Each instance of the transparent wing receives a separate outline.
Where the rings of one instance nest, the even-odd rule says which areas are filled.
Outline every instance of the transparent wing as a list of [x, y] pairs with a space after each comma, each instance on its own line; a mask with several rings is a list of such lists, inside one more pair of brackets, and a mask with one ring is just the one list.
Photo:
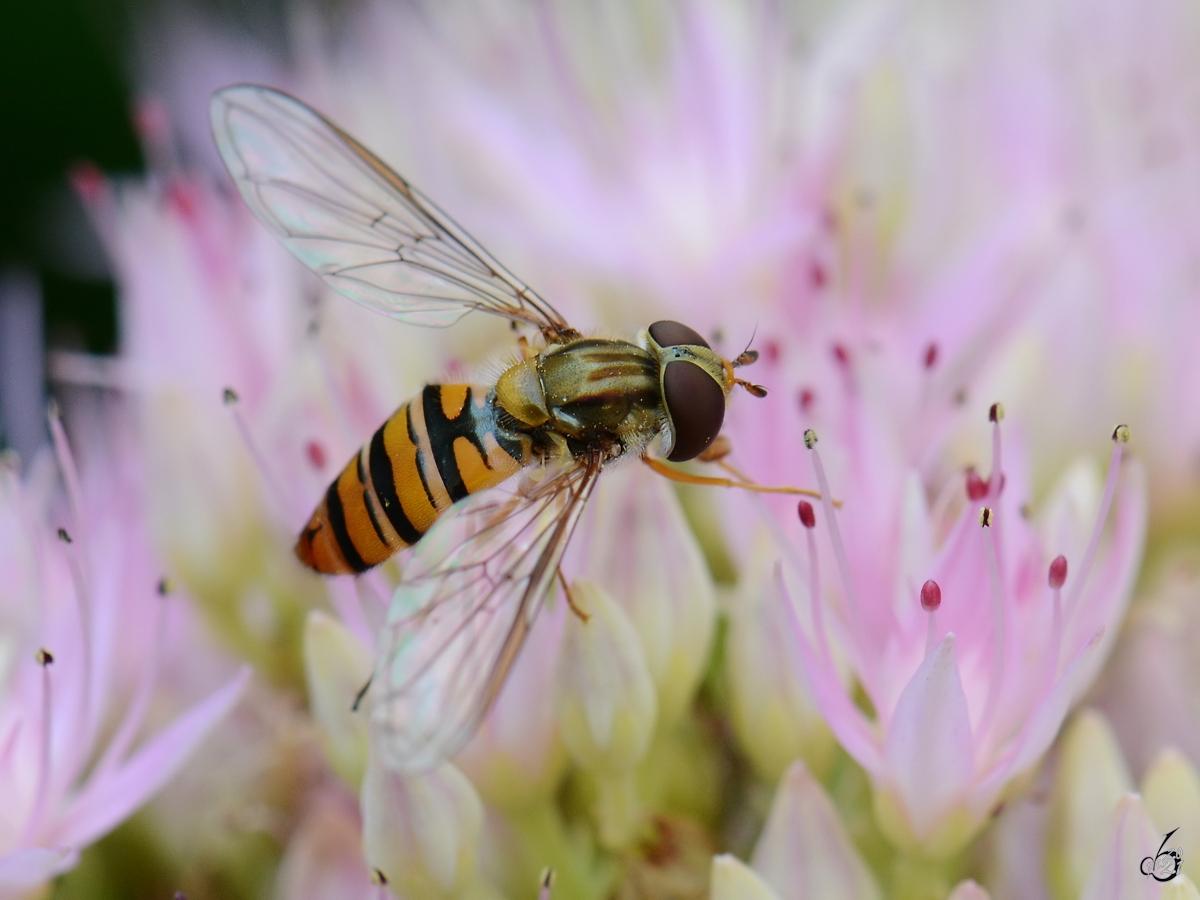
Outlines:
[[446, 326], [474, 309], [500, 315], [560, 336], [573, 333], [555, 309], [509, 272], [455, 222], [354, 139], [305, 104], [281, 92], [261, 86], [239, 85], [216, 92], [210, 103], [210, 118], [216, 145], [245, 202], [302, 262], [345, 296], [406, 322], [426, 326]]
[[404, 771], [426, 770], [450, 757], [465, 744], [496, 697], [553, 582], [560, 560], [601, 468], [598, 456], [511, 494], [498, 487], [466, 499], [452, 509], [418, 544], [416, 558], [405, 571], [380, 636], [379, 653], [368, 695], [376, 745], [390, 767]]

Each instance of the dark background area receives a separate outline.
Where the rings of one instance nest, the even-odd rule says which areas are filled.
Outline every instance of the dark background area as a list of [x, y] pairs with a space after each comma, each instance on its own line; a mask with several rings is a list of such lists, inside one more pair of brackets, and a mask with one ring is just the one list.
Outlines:
[[4, 3], [5, 46], [0, 58], [0, 113], [5, 139], [0, 142], [0, 168], [7, 180], [0, 198], [0, 270], [21, 269], [36, 276], [42, 292], [45, 337], [48, 342], [97, 353], [111, 353], [117, 349], [118, 330], [112, 284], [97, 263], [94, 251], [88, 259], [72, 258], [72, 243], [63, 232], [84, 233], [81, 208], [70, 189], [68, 175], [73, 166], [87, 161], [111, 173], [136, 173], [142, 170], [142, 157], [129, 115], [131, 90], [121, 63], [128, 21], [126, 10], [114, 5], [75, 0]]

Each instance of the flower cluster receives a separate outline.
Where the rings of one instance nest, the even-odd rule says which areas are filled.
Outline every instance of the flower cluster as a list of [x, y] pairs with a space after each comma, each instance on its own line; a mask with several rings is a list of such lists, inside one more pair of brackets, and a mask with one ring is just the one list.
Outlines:
[[162, 570], [156, 570], [139, 510], [129, 491], [129, 472], [94, 457], [85, 471], [79, 471], [56, 411], [50, 419], [58, 465], [46, 454], [34, 460], [22, 477], [16, 459], [6, 459], [0, 469], [0, 546], [6, 576], [0, 589], [4, 655], [0, 683], [0, 787], [6, 800], [0, 831], [0, 894], [17, 897], [77, 864], [80, 852], [136, 811], [168, 781], [236, 702], [250, 674], [245, 669], [208, 697], [147, 736], [147, 725], [168, 653], [186, 637]]
[[[0, 741], [14, 801], [0, 880], [23, 865], [23, 887], [44, 883], [154, 791], [234, 700], [244, 675], [130, 753], [152, 701], [165, 641], [156, 622], [184, 602], [224, 647], [263, 674], [253, 709], [276, 733], [229, 725], [215, 739], [255, 741], [261, 764], [205, 773], [250, 798], [232, 835], [261, 830], [271, 845], [234, 877], [236, 851], [205, 863], [248, 896], [270, 881], [281, 898], [952, 897], [956, 899], [1194, 896], [1200, 813], [1193, 635], [1196, 417], [1182, 415], [1200, 376], [1189, 342], [1197, 311], [1188, 193], [1199, 148], [1174, 110], [1191, 89], [1195, 17], [1174, 0], [1135, 22], [1120, 0], [986, 3], [963, 9], [864, 1], [833, 10], [803, 4], [691, 2], [656, 8], [494, 2], [414, 8], [367, 2], [341, 19], [335, 37], [312, 17], [295, 20], [293, 67], [183, 18], [151, 37], [139, 124], [157, 170], [146, 181], [116, 182], [85, 168], [75, 178], [111, 258], [122, 301], [122, 356], [104, 380], [130, 402], [132, 426], [120, 430], [140, 473], [110, 497], [77, 474], [56, 431], [72, 517], [55, 543], [44, 470], [5, 481], [3, 528], [35, 546], [7, 561], [40, 605], [14, 614]], [[627, 339], [656, 318], [687, 322], [730, 359], [752, 341], [765, 399], [736, 391], [724, 421], [732, 452], [688, 471], [815, 493], [811, 497], [673, 485], [633, 459], [604, 471], [531, 635], [466, 747], [423, 772], [403, 769], [359, 703], [395, 621], [421, 599], [409, 576], [452, 527], [360, 578], [318, 578], [294, 561], [293, 538], [344, 462], [425, 381], [493, 381], [516, 350], [506, 323], [475, 314], [448, 330], [393, 326], [327, 291], [255, 222], [214, 160], [203, 105], [210, 90], [264, 73], [373, 148], [580, 326]], [[1166, 889], [1137, 869], [1174, 827], [1183, 869]], [[234, 842], [167, 798], [158, 810], [195, 847]], [[152, 544], [188, 597], [164, 603], [141, 584]], [[1150, 599], [1132, 607], [1147, 545], [1170, 563]], [[187, 658], [203, 669], [219, 652], [198, 638]]]

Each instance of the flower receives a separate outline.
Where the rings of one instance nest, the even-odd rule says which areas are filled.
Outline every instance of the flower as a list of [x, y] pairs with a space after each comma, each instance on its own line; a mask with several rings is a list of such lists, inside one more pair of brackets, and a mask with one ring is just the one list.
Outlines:
[[[628, 335], [660, 315], [688, 321], [725, 351], [737, 351], [755, 330], [767, 400], [734, 399], [727, 418], [733, 465], [762, 482], [815, 486], [844, 506], [815, 511], [809, 531], [781, 501], [690, 497], [636, 486], [648, 472], [607, 473], [566, 567], [566, 580], [599, 585], [590, 626], [561, 603], [546, 611], [476, 739], [457, 759], [419, 777], [373, 765], [363, 797], [366, 844], [403, 893], [530, 892], [536, 872], [553, 863], [563, 896], [605, 897], [627, 884], [699, 884], [711, 864], [715, 891], [784, 895], [812, 872], [767, 863], [808, 848], [814, 821], [849, 868], [892, 890], [896, 871], [932, 855], [939, 894], [966, 900], [1012, 887], [1002, 876], [957, 870], [1000, 803], [1011, 803], [1108, 652], [1132, 589], [1146, 511], [1139, 467], [1112, 464], [1106, 490], [1085, 464], [1065, 469], [1109, 415], [1130, 416], [1158, 492], [1185, 509], [1196, 423], [1179, 414], [1195, 390], [1190, 342], [1189, 139], [1175, 112], [1191, 57], [1189, 15], [1173, 2], [1145, 24], [1113, 4], [978, 4], [950, 15], [938, 4], [725, 4], [697, 1], [635, 13], [562, 3], [404, 6], [365, 4], [340, 21], [335, 41], [311, 18], [295, 27], [297, 71], [283, 72], [252, 51], [215, 72], [207, 52], [197, 80], [155, 39], [170, 82], [193, 98], [172, 112], [205, 120], [198, 97], [252, 69], [313, 104], [394, 164], [579, 324]], [[328, 767], [349, 787], [364, 779], [367, 739], [349, 709], [397, 572], [323, 583], [299, 571], [288, 553], [296, 529], [341, 462], [422, 379], [458, 375], [509, 342], [502, 323], [469, 321], [444, 333], [384, 327], [341, 300], [329, 301], [201, 171], [162, 167], [153, 183], [107, 192], [96, 205], [117, 261], [128, 331], [121, 385], [135, 394], [149, 451], [155, 531], [227, 640], [283, 688], [299, 686], [302, 632], [311, 717], [325, 734]], [[983, 457], [962, 414], [981, 394], [1009, 397], [1023, 431], [998, 440], [989, 478], [960, 471]], [[858, 770], [831, 746], [830, 731], [871, 778], [880, 825], [901, 850], [847, 849], [869, 817], [835, 788]], [[778, 806], [749, 868], [712, 847], [747, 848], [774, 779]], [[799, 450], [806, 428], [821, 432], [823, 478]], [[1140, 831], [1136, 803], [1126, 802], [1109, 847]], [[782, 547], [793, 605], [777, 602], [773, 556]], [[1134, 302], [1147, 293], [1162, 313], [1152, 326]], [[302, 829], [287, 854], [289, 871], [312, 838]], [[1078, 894], [1095, 871], [1080, 865], [1071, 877]], [[211, 158], [207, 132], [186, 159]], [[1158, 732], [1144, 735], [1143, 759], [1157, 753]], [[1091, 891], [1120, 883], [1097, 873]]]
[[[137, 810], [182, 767], [205, 735], [234, 706], [250, 674], [246, 669], [166, 726], [147, 736], [145, 726], [161, 669], [181, 637], [167, 628], [173, 599], [164, 596], [162, 569], [156, 568], [137, 509], [129, 471], [95, 453], [78, 469], [56, 412], [50, 422], [59, 464], [56, 471], [46, 456], [36, 460], [24, 480], [8, 461], [0, 468], [0, 569], [8, 573], [0, 585], [0, 613], [3, 666], [0, 676], [0, 796], [4, 797], [0, 828], [0, 891], [6, 895], [38, 888], [76, 863], [80, 852]], [[65, 501], [56, 489], [59, 474], [66, 488]]]
[[[811, 511], [805, 515], [808, 552], [802, 565], [808, 584], [784, 590], [799, 606], [795, 621], [806, 673], [817, 703], [843, 746], [872, 776], [876, 816], [885, 832], [896, 844], [939, 857], [955, 852], [976, 834], [1013, 780], [1031, 768], [1051, 744], [1067, 711], [1095, 676], [1130, 594], [1143, 539], [1145, 511], [1140, 467], [1120, 465], [1126, 432], [1118, 428], [1102, 497], [1095, 476], [1080, 468], [1068, 474], [1035, 523], [1022, 508], [1028, 491], [1020, 461], [1002, 461], [1001, 408], [992, 406], [993, 459], [987, 482], [969, 469], [959, 513], [940, 519], [927, 505], [916, 477], [910, 477], [902, 500], [862, 494], [857, 485], [871, 482], [866, 472], [842, 486], [826, 477], [812, 432], [806, 437], [819, 485], [835, 565], [836, 603], [820, 574]], [[857, 708], [839, 678], [833, 647], [843, 650], [874, 711], [870, 718]], [[1102, 545], [1110, 505], [1117, 509], [1111, 534]], [[1065, 592], [1068, 559], [1081, 560]], [[871, 465], [871, 457], [859, 449], [855, 466]], [[845, 505], [836, 512], [830, 493], [835, 491]]]

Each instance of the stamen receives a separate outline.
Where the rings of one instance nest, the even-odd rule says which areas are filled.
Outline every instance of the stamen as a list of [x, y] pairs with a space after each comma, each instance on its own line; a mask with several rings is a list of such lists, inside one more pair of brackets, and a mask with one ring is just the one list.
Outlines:
[[299, 518], [300, 513], [295, 507], [289, 495], [276, 480], [273, 469], [269, 467], [264, 456], [260, 451], [240, 411], [240, 398], [232, 388], [226, 387], [223, 391], [223, 404], [230, 409], [237, 429], [247, 450], [250, 454], [271, 494], [273, 494], [279, 509], [290, 518]]
[[823, 663], [826, 667], [833, 667], [833, 662], [823, 618], [823, 601], [820, 593], [819, 560], [814, 532], [815, 524], [815, 512], [811, 504], [806, 501], [799, 501], [798, 512], [800, 520], [805, 529], [806, 549], [809, 577], [809, 587], [814, 631], [822, 657]]
[[[91, 557], [88, 551], [90, 541], [88, 523], [83, 513], [82, 499], [83, 495], [77, 467], [63, 427], [58, 403], [52, 400], [47, 406], [47, 417], [60, 470], [65, 485], [78, 542], [63, 528], [58, 528], [58, 537], [68, 548], [66, 555], [74, 586], [80, 621], [81, 652], [85, 684], [79, 696], [80, 706], [77, 722], [82, 723], [82, 732], [90, 738], [96, 725], [91, 719], [94, 692], [99, 680], [93, 677], [93, 646], [91, 626], [91, 599], [88, 564]], [[76, 752], [81, 752], [86, 743], [81, 741]]]
[[539, 894], [539, 900], [549, 900], [554, 879], [554, 870], [551, 868], [547, 868], [542, 875]]
[[56, 456], [66, 489], [74, 527], [78, 530], [84, 558], [88, 560], [87, 546], [89, 542], [88, 526], [82, 510], [82, 490], [77, 467], [61, 421], [60, 411], [56, 401], [51, 400], [47, 407], [47, 418], [53, 441]]
[[43, 692], [42, 701], [42, 728], [38, 777], [31, 814], [26, 822], [22, 844], [29, 844], [36, 835], [44, 816], [52, 763], [52, 746], [53, 734], [52, 723], [53, 709], [52, 680], [50, 676], [50, 667], [54, 662], [54, 657], [48, 650], [42, 648], [37, 651], [35, 659], [43, 670], [42, 681]]
[[1067, 577], [1068, 567], [1066, 557], [1060, 554], [1050, 563], [1048, 579], [1049, 585], [1053, 592], [1052, 623], [1049, 647], [1047, 689], [1052, 685], [1057, 677], [1058, 662], [1061, 650], [1063, 624], [1062, 587]]
[[1083, 588], [1086, 584], [1115, 494], [1124, 444], [1130, 440], [1130, 431], [1127, 425], [1118, 425], [1112, 434], [1113, 446], [1103, 494], [1097, 519], [1087, 548], [1082, 561], [1077, 579], [1066, 603], [1066, 614], [1072, 614], [1077, 608]]
[[[866, 673], [875, 673], [875, 667], [862, 665], [865, 661], [864, 634], [861, 609], [850, 571], [848, 560], [835, 516], [827, 477], [816, 446], [818, 438], [814, 429], [807, 429], [804, 433], [804, 444], [811, 454], [825, 515], [830, 524], [829, 532], [839, 573], [846, 596], [848, 611], [860, 664], [859, 671]], [[870, 695], [877, 696], [874, 684], [865, 684]]]
[[980, 512], [980, 523], [985, 531], [985, 546], [991, 594], [993, 622], [993, 632], [991, 673], [983, 712], [976, 733], [985, 734], [993, 719], [1004, 679], [1006, 643], [1006, 621], [1001, 578], [999, 570], [995, 536], [991, 527], [993, 523], [993, 511], [985, 506]]
[[925, 654], [926, 659], [936, 645], [938, 633], [936, 622], [936, 613], [941, 604], [941, 590], [936, 581], [930, 579], [923, 584], [920, 593], [920, 605], [928, 613], [927, 620], [927, 632]]
[[988, 500], [994, 505], [1004, 485], [1004, 478], [1002, 464], [1000, 430], [999, 423], [1004, 417], [1004, 409], [1002, 403], [993, 403], [989, 410], [989, 421], [993, 423], [993, 455], [991, 471], [988, 481]]
[[116, 731], [105, 749], [104, 754], [95, 770], [96, 774], [111, 772], [121, 763], [144, 721], [156, 686], [166, 639], [166, 610], [169, 587], [168, 581], [164, 576], [155, 587], [161, 601], [155, 604], [154, 638], [149, 659], [142, 670], [135, 692]]

